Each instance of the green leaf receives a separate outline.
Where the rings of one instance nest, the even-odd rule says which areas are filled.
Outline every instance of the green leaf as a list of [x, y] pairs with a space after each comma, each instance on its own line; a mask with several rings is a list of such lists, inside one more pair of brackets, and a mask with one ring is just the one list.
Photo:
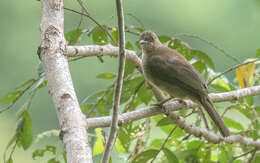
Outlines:
[[192, 64], [197, 70], [201, 73], [207, 69], [206, 65], [202, 62], [200, 61], [196, 61], [196, 62]]
[[[10, 147], [12, 145], [17, 141], [17, 135], [14, 135], [9, 141], [5, 149], [3, 157], [5, 162], [5, 160], [7, 151]], [[9, 160], [7, 162], [11, 159], [10, 158], [13, 159], [11, 158], [12, 156], [11, 154], [9, 157]], [[13, 160], [11, 160], [11, 161], [12, 161]]]
[[24, 150], [28, 149], [32, 143], [33, 137], [33, 130], [32, 121], [30, 116], [28, 112], [26, 111], [23, 112], [19, 114], [21, 115], [18, 115], [18, 119], [19, 118], [16, 132], [17, 134], [17, 140], [18, 140], [17, 144], [22, 146]]
[[234, 155], [234, 151], [232, 145], [227, 144], [221, 148], [218, 149], [222, 151], [221, 152], [219, 156], [219, 162], [222, 163], [226, 163], [233, 158]]
[[36, 157], [43, 157], [45, 152], [47, 151], [44, 149], [39, 149], [35, 150], [32, 154], [32, 157], [35, 161]]
[[102, 133], [102, 129], [100, 128], [96, 128], [95, 130], [97, 137], [97, 138], [94, 144], [93, 154], [94, 156], [99, 154], [103, 152], [104, 148], [104, 143]]
[[108, 44], [108, 37], [106, 33], [103, 29], [98, 26], [94, 28], [92, 32], [92, 39], [93, 43], [99, 45], [103, 45]]
[[80, 42], [80, 38], [83, 33], [84, 33], [82, 29], [77, 29], [73, 30], [69, 32], [68, 31], [65, 35], [65, 39], [68, 41], [68, 45], [74, 45]]
[[125, 150], [125, 151], [129, 151], [130, 144], [131, 142], [130, 135], [128, 133], [126, 128], [125, 127], [125, 126], [121, 127], [120, 128], [118, 137], [121, 143]]
[[179, 161], [175, 154], [167, 148], [164, 148], [163, 151], [166, 156], [169, 163], [178, 163]]
[[192, 50], [192, 55], [196, 56], [197, 58], [207, 64], [211, 69], [215, 70], [215, 66], [214, 63], [210, 57], [205, 53], [199, 50]]
[[45, 149], [47, 150], [45, 151], [48, 151], [52, 153], [54, 156], [56, 153], [56, 147], [54, 146], [47, 145]]
[[8, 104], [9, 103], [13, 102], [19, 98], [22, 94], [22, 91], [13, 91], [15, 92], [10, 92], [5, 95], [3, 96], [5, 97], [0, 98], [0, 103]]
[[10, 156], [7, 162], [5, 163], [13, 163], [13, 160], [11, 156]]
[[118, 32], [117, 28], [112, 28], [111, 35], [116, 42], [116, 43], [114, 43], [111, 39], [111, 43], [113, 46], [117, 46], [117, 44], [116, 44], [118, 41], [119, 36], [118, 38]]
[[149, 104], [149, 101], [150, 103], [153, 97], [153, 94], [151, 90], [149, 89], [148, 88], [144, 80], [143, 83], [141, 87], [138, 91], [138, 96], [136, 97], [140, 98], [141, 101], [147, 105]]
[[119, 139], [116, 139], [115, 145], [116, 149], [119, 154], [122, 153], [126, 152], [122, 144]]
[[167, 36], [160, 36], [158, 37], [161, 42], [164, 43], [168, 42], [168, 41], [172, 40], [171, 37]]
[[104, 107], [105, 106], [105, 102], [104, 99], [103, 99], [99, 100], [99, 101], [96, 106], [98, 111], [98, 113], [105, 115], [108, 115], [109, 114], [109, 110]]
[[239, 123], [229, 118], [225, 117], [224, 116], [224, 121], [226, 125], [230, 128], [233, 128], [241, 131], [244, 130], [243, 126]]
[[253, 112], [252, 109], [252, 108], [245, 106], [247, 105], [242, 104], [240, 105], [239, 105], [235, 107], [233, 107], [249, 119], [253, 119], [255, 117]]
[[187, 144], [187, 148], [190, 149], [197, 149], [204, 143], [201, 141], [196, 140], [192, 141]]
[[254, 163], [259, 163], [260, 161], [260, 154], [259, 153], [257, 154], [256, 155], [253, 161], [251, 162]]
[[155, 148], [160, 148], [162, 145], [164, 141], [164, 139], [155, 139], [151, 142], [150, 146], [157, 147]]
[[175, 40], [171, 40], [168, 44], [168, 48], [169, 47], [178, 51], [178, 52], [186, 57], [186, 59], [191, 60], [193, 58], [192, 53], [192, 49], [189, 48], [191, 47], [187, 46], [189, 45], [185, 43], [178, 39], [173, 39]]
[[147, 149], [149, 150], [145, 150], [140, 153], [136, 155], [132, 161], [132, 163], [143, 163], [147, 162], [151, 159], [153, 158], [158, 154], [159, 150], [157, 149]]
[[17, 90], [18, 90], [27, 86], [33, 83], [34, 82], [36, 81], [34, 79], [30, 79], [26, 81], [20, 85], [15, 88]]
[[254, 103], [254, 97], [252, 96], [248, 96], [247, 98], [246, 96], [246, 101], [248, 105], [252, 106]]
[[156, 126], [162, 126], [169, 125], [173, 125], [173, 123], [170, 117], [165, 117], [160, 120], [158, 121], [160, 122], [157, 122]]
[[80, 106], [81, 110], [83, 113], [87, 113], [94, 105], [95, 104], [81, 104]]
[[134, 48], [131, 42], [127, 41], [125, 47], [126, 49], [130, 50], [134, 50]]
[[212, 82], [211, 87], [215, 89], [216, 91], [221, 92], [226, 92], [231, 90], [232, 88], [232, 86], [223, 79], [222, 78], [218, 78]]
[[55, 146], [51, 146], [49, 145], [44, 148], [46, 149], [37, 149], [32, 153], [32, 157], [35, 161], [36, 157], [43, 157], [46, 151], [47, 153], [47, 151], [53, 154], [54, 155], [56, 155], [56, 147]]
[[260, 48], [258, 49], [257, 49], [256, 53], [256, 57], [260, 57]]
[[60, 163], [60, 161], [56, 160], [55, 156], [54, 158], [53, 158], [49, 160], [48, 159], [48, 163]]
[[179, 160], [183, 160], [188, 163], [196, 163], [198, 162], [197, 153], [197, 149], [192, 149], [190, 150], [178, 151], [175, 153], [176, 155], [179, 159]]
[[143, 28], [139, 27], [135, 27], [133, 28], [139, 32], [143, 32], [145, 30]]
[[128, 101], [131, 97], [135, 95], [137, 87], [141, 85], [144, 80], [143, 76], [139, 76], [135, 78], [132, 78], [134, 79], [124, 81], [123, 87], [122, 90], [122, 94], [120, 104], [122, 104]]
[[116, 77], [116, 75], [112, 73], [104, 73], [97, 75], [97, 78], [106, 79], [112, 79]]
[[135, 66], [128, 60], [126, 60], [125, 65], [125, 67], [124, 78], [128, 76], [128, 75], [133, 73], [135, 69]]
[[135, 44], [138, 49], [142, 49], [141, 48], [139, 41], [136, 41]]
[[64, 162], [67, 163], [67, 161], [66, 152], [63, 152], [62, 157], [63, 155]]

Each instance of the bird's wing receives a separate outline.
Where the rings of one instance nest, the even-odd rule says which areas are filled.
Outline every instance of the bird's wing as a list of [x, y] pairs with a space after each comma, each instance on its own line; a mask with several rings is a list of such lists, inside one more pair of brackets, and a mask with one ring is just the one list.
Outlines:
[[151, 75], [156, 77], [158, 79], [168, 83], [177, 85], [181, 88], [188, 91], [196, 96], [198, 96], [202, 94], [206, 90], [206, 86], [203, 79], [201, 78], [199, 73], [189, 62], [184, 59], [177, 57], [168, 56], [168, 57], [161, 55], [155, 55], [150, 57], [149, 68], [151, 71]]

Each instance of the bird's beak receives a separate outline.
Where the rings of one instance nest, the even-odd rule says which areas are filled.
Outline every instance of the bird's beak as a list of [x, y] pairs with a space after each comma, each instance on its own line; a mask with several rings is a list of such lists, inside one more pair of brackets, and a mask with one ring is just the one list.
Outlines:
[[142, 45], [147, 43], [149, 42], [145, 40], [141, 40], [138, 42]]

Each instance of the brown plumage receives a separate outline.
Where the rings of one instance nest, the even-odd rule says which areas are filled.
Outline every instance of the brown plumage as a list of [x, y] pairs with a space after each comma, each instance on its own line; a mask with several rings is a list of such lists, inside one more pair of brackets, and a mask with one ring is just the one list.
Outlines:
[[219, 115], [216, 111], [207, 93], [207, 87], [204, 81], [201, 77], [199, 73], [183, 56], [176, 51], [162, 44], [159, 40], [155, 33], [150, 31], [146, 31], [141, 34], [140, 42], [143, 52], [142, 61], [144, 73], [145, 78], [149, 81], [149, 83], [169, 93], [170, 97], [175, 97], [183, 99], [190, 99], [195, 102], [202, 105], [205, 109], [220, 131], [223, 136], [229, 136], [229, 131], [228, 129]]

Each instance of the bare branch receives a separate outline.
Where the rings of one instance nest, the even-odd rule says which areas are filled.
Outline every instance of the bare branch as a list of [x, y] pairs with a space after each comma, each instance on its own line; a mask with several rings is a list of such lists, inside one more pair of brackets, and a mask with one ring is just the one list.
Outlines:
[[[260, 93], [260, 86], [253, 86], [255, 87], [246, 88], [234, 91], [232, 91], [224, 93], [213, 93], [209, 94], [210, 97], [213, 102], [219, 102], [236, 100], [243, 97], [259, 95]], [[152, 106], [144, 108], [143, 108], [133, 111], [121, 114], [119, 117], [119, 125], [120, 125], [134, 121], [152, 116], [163, 113], [162, 111], [163, 110], [158, 107]], [[103, 116], [105, 117], [88, 118], [87, 120], [88, 126], [89, 128], [108, 127], [111, 123], [111, 117], [109, 116]], [[176, 101], [172, 102], [171, 102], [164, 104], [165, 109], [168, 111], [176, 111], [181, 109], [184, 107], [183, 105]], [[185, 100], [186, 105], [185, 106], [188, 107], [192, 108], [197, 107], [197, 104], [196, 104], [189, 100]]]
[[124, 73], [125, 63], [125, 57], [126, 59], [125, 52], [125, 34], [124, 27], [125, 29], [124, 20], [124, 15], [122, 3], [122, 0], [116, 0], [116, 4], [118, 20], [119, 38], [119, 62], [118, 71], [117, 82], [116, 82], [114, 95], [113, 102], [113, 108], [112, 121], [110, 130], [110, 134], [108, 138], [108, 140], [105, 146], [104, 152], [102, 160], [102, 163], [108, 163], [109, 161], [110, 154], [112, 150], [115, 140], [117, 136], [118, 126], [118, 118], [119, 112], [120, 98], [122, 89]]
[[197, 127], [195, 125], [185, 122], [185, 118], [182, 117], [177, 114], [179, 113], [173, 112], [169, 112], [168, 114], [169, 116], [177, 126], [181, 128], [186, 132], [191, 134], [197, 137], [203, 137], [210, 142], [213, 143], [219, 144], [219, 143], [223, 142], [231, 144], [234, 143], [239, 143], [245, 145], [251, 145], [257, 147], [255, 148], [259, 148], [260, 146], [260, 139], [254, 141], [252, 138], [244, 137], [246, 136], [237, 135], [233, 135], [226, 137], [225, 138], [220, 135], [215, 134], [213, 131], [210, 131], [206, 129]]
[[64, 36], [64, 15], [63, 4], [62, 0], [41, 0], [42, 8], [41, 36], [41, 44], [39, 49], [40, 57], [44, 66], [46, 77], [48, 82], [47, 86], [56, 110], [58, 117], [62, 135], [63, 135], [62, 140], [65, 146], [66, 153], [68, 162], [72, 163], [92, 163], [92, 157], [91, 150], [88, 143], [86, 130], [87, 126], [85, 119], [85, 117], [81, 111], [75, 92], [70, 74], [69, 69], [67, 58], [64, 54], [66, 47], [66, 42]]

